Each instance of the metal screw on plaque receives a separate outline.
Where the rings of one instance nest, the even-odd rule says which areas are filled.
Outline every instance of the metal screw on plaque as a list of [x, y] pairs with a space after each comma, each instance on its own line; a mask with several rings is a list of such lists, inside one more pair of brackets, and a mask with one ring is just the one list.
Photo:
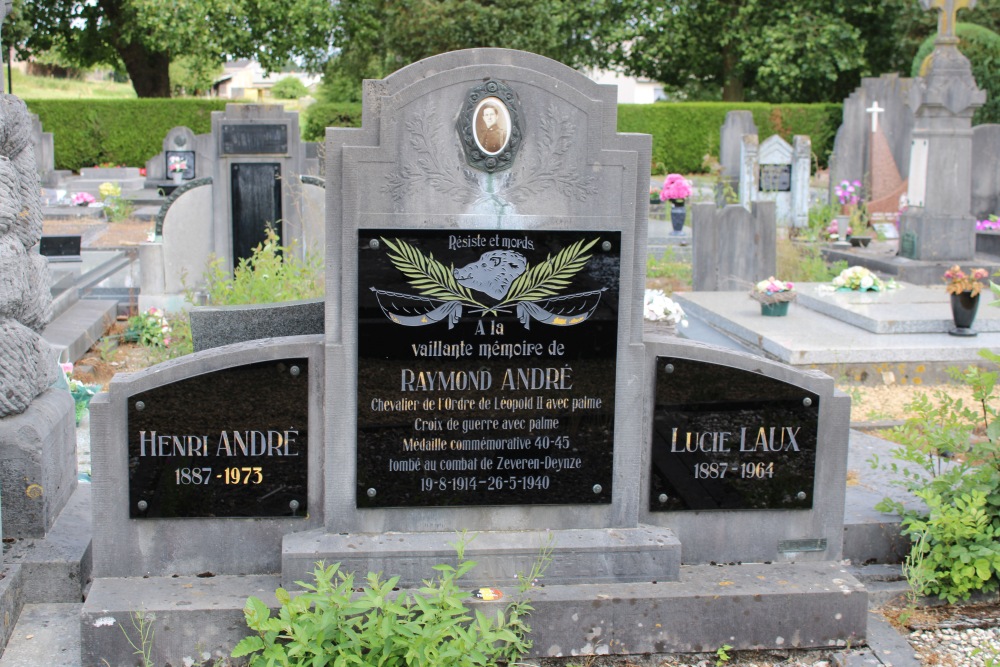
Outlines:
[[381, 246], [379, 240], [375, 239], [371, 239], [369, 242], [369, 247], [372, 249], [377, 249]]
[[146, 407], [144, 402], [142, 401], [137, 401], [135, 405], [136, 410], [141, 411]]
[[297, 366], [292, 366], [290, 369], [290, 373], [293, 377], [297, 377], [300, 373], [301, 372], [299, 367]]
[[593, 493], [598, 494], [600, 494], [603, 490], [601, 485], [597, 484], [596, 484], [592, 487]]
[[376, 489], [372, 488], [368, 488], [370, 489], [367, 489], [367, 496], [371, 498], [375, 497], [377, 493]]
[[658, 496], [658, 500], [661, 504], [667, 502], [668, 498], [667, 494], [661, 494]]
[[805, 500], [807, 496], [806, 492], [800, 491], [795, 497], [799, 500]]
[[612, 244], [608, 241], [604, 241], [602, 244], [602, 249], [606, 252], [611, 250], [612, 246]]
[[147, 501], [142, 500], [137, 503], [137, 507], [140, 512], [144, 512], [148, 509], [148, 505]]
[[289, 503], [289, 508], [291, 509], [293, 513], [299, 509], [300, 505], [298, 501], [293, 499]]
[[809, 407], [813, 404], [811, 398], [807, 397], [803, 399], [803, 404], [805, 407]]
[[666, 364], [664, 368], [665, 372], [669, 373], [673, 373], [675, 369], [674, 365], [672, 364]]

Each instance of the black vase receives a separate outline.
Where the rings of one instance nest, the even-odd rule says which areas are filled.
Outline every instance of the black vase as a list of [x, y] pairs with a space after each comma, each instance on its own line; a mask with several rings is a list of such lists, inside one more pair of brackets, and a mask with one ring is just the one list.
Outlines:
[[973, 295], [971, 291], [966, 291], [958, 294], [951, 294], [951, 303], [953, 318], [956, 328], [948, 332], [952, 335], [959, 336], [974, 336], [978, 333], [974, 331], [971, 328], [977, 312], [979, 300], [979, 294]]
[[674, 236], [682, 235], [686, 216], [686, 209], [684, 205], [684, 200], [673, 200], [670, 214], [673, 231]]

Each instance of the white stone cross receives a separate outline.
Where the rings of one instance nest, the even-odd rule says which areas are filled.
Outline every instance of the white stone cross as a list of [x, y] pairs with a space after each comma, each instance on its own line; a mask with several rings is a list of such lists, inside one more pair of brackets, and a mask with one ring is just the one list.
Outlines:
[[879, 107], [878, 101], [874, 101], [872, 106], [866, 109], [866, 112], [872, 114], [872, 127], [871, 129], [872, 133], [876, 133], [878, 126], [878, 115], [881, 113], [886, 111], [886, 109]]

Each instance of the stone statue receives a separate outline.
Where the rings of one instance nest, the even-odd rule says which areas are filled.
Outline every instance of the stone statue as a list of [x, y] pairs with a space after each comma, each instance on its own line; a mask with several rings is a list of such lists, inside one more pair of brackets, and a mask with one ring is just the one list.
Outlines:
[[[0, 283], [0, 418], [21, 413], [56, 379], [57, 366], [53, 350], [39, 335], [51, 317], [50, 279], [46, 259], [31, 249], [39, 242], [43, 230], [38, 179], [31, 136], [31, 117], [23, 101], [11, 95], [0, 95], [0, 275], [3, 279]], [[12, 2], [8, 0], [2, 3], [2, 19], [10, 13]]]

